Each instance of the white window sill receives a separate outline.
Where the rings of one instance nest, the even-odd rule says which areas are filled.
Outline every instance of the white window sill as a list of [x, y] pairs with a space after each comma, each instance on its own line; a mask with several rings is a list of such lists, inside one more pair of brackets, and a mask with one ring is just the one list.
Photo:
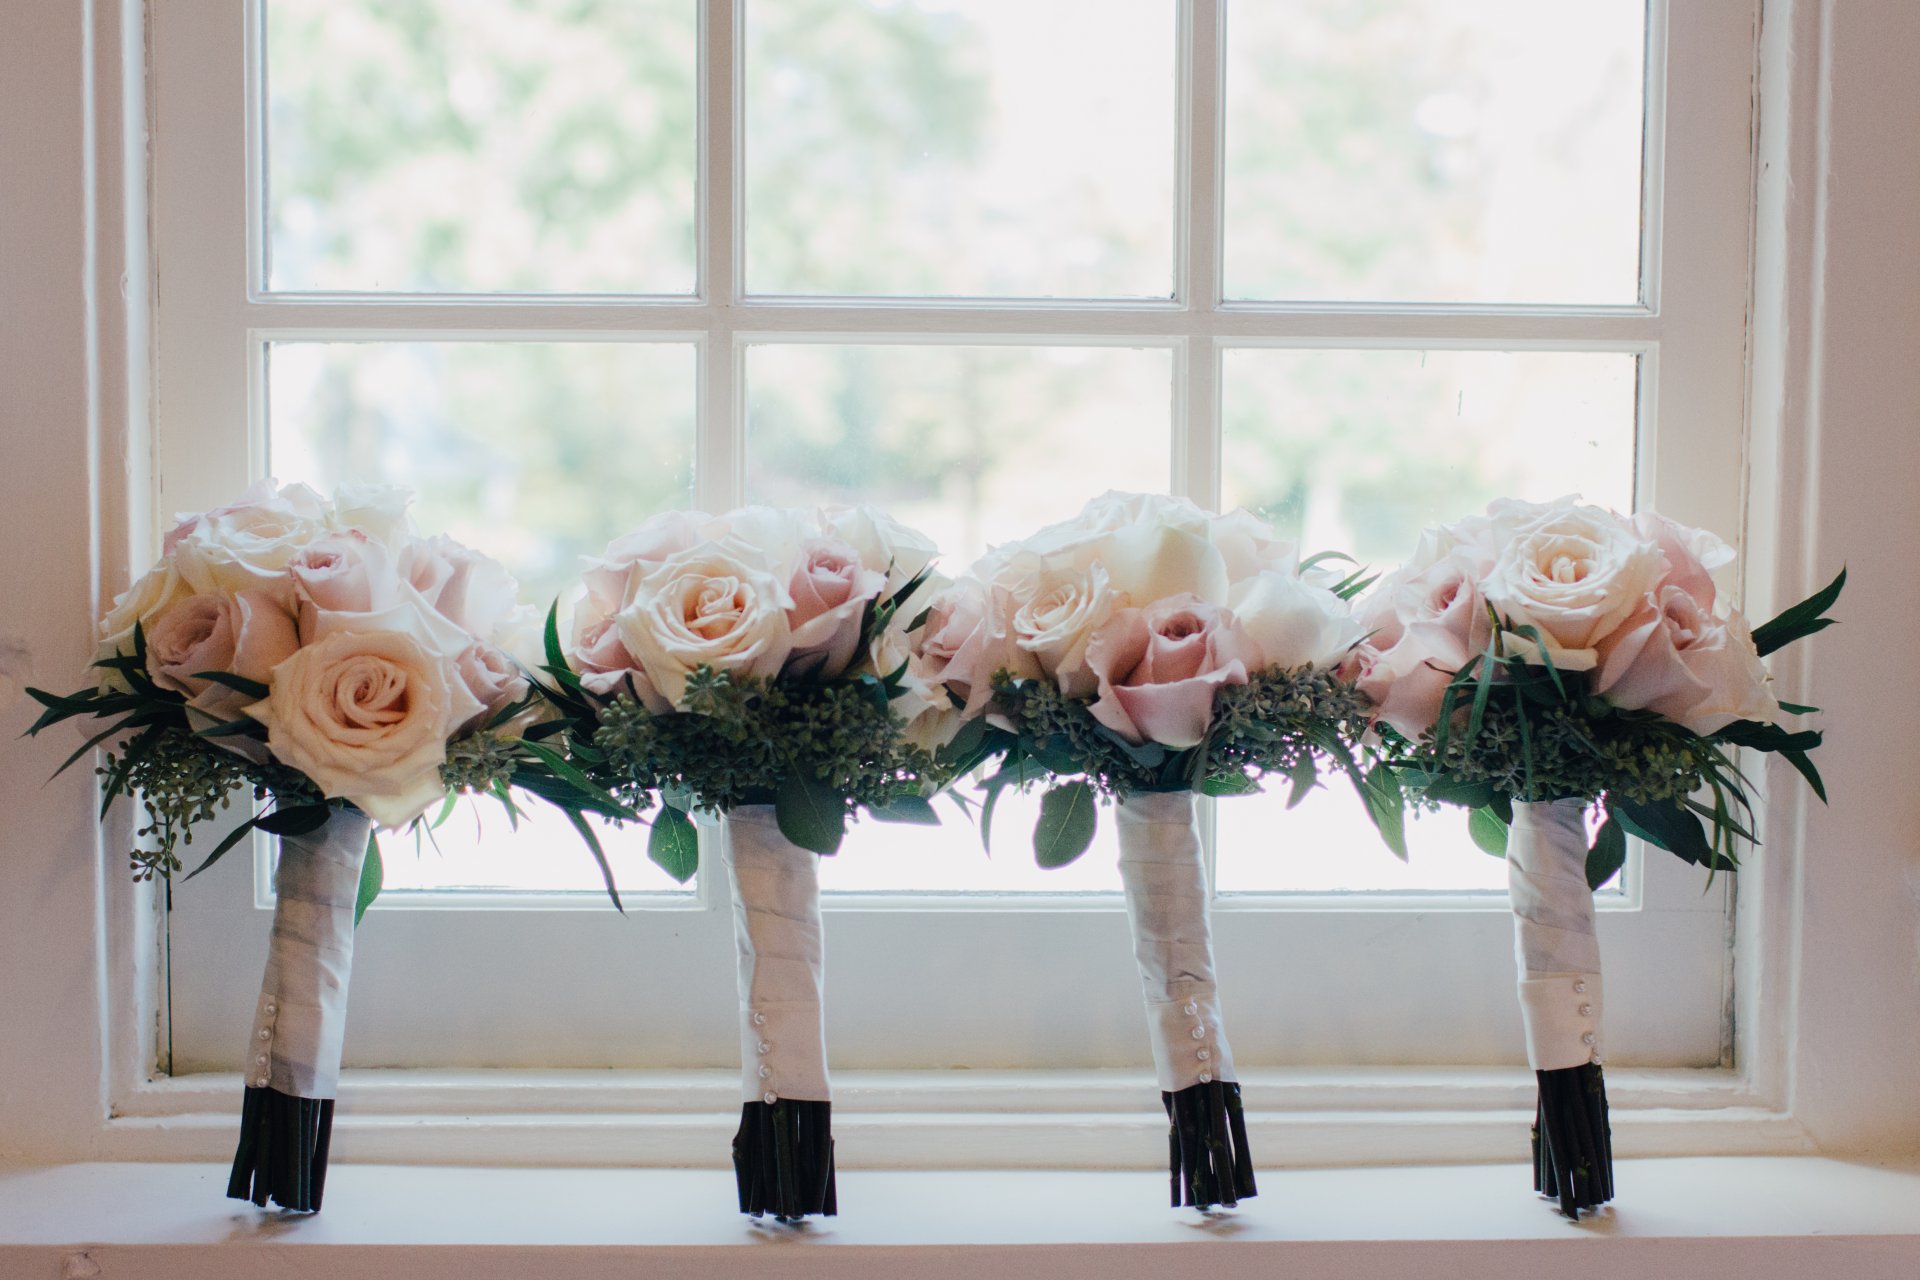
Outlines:
[[319, 1216], [266, 1213], [224, 1198], [225, 1165], [87, 1164], [0, 1170], [0, 1274], [78, 1279], [125, 1276], [208, 1279], [294, 1273], [425, 1280], [495, 1274], [551, 1277], [661, 1275], [941, 1279], [990, 1273], [1063, 1277], [1470, 1275], [1477, 1277], [1739, 1275], [1745, 1280], [1824, 1274], [1863, 1280], [1920, 1275], [1920, 1165], [1877, 1167], [1809, 1157], [1677, 1159], [1621, 1162], [1616, 1204], [1573, 1225], [1533, 1194], [1521, 1165], [1260, 1172], [1261, 1194], [1236, 1210], [1206, 1215], [1167, 1208], [1164, 1176], [1140, 1172], [845, 1172], [839, 1181], [842, 1216], [792, 1228], [758, 1225], [734, 1212], [731, 1175], [707, 1171], [336, 1166]]
[[[726, 1168], [729, 1138], [739, 1118], [739, 1076], [732, 1070], [662, 1072], [351, 1070], [344, 1075], [333, 1143], [337, 1159], [367, 1163]], [[848, 1071], [834, 1072], [834, 1125], [842, 1169], [1148, 1169], [1164, 1158], [1165, 1122], [1153, 1076], [1145, 1071]], [[1253, 1150], [1262, 1168], [1512, 1161], [1525, 1153], [1535, 1098], [1533, 1074], [1518, 1067], [1254, 1069], [1241, 1074]], [[1740, 1075], [1726, 1070], [1608, 1069], [1617, 1157], [1802, 1155], [1815, 1149], [1799, 1123], [1752, 1093]], [[96, 1154], [109, 1159], [204, 1161], [230, 1156], [241, 1089], [238, 1075], [207, 1073], [139, 1085], [118, 1101]]]

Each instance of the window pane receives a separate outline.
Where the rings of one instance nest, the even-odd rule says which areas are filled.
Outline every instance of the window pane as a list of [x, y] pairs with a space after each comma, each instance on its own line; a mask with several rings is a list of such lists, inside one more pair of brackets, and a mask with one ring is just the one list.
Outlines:
[[[543, 607], [578, 578], [580, 555], [593, 553], [655, 511], [692, 504], [695, 350], [684, 344], [546, 343], [275, 343], [269, 347], [269, 450], [273, 472], [283, 481], [306, 481], [325, 492], [346, 481], [405, 484], [419, 493], [414, 513], [424, 531], [441, 532], [497, 557], [520, 579], [524, 598]], [[514, 834], [496, 805], [457, 812], [416, 857], [408, 837], [385, 838], [388, 889], [497, 887], [534, 891], [601, 891], [599, 872], [574, 831], [555, 813], [539, 811]], [[623, 893], [678, 888], [645, 858], [644, 828], [607, 834], [605, 844]]]
[[[1088, 498], [1109, 488], [1164, 491], [1169, 483], [1172, 354], [1165, 349], [768, 344], [748, 350], [748, 500], [784, 504], [871, 501], [935, 539], [946, 571], [957, 574], [988, 548], [1074, 514]], [[1117, 851], [1107, 819], [1093, 849], [1072, 867], [1051, 873], [1034, 867], [1030, 842], [1038, 796], [1005, 799], [994, 818], [994, 857], [985, 859], [975, 830], [943, 800], [940, 831], [863, 823], [852, 829], [841, 853], [823, 865], [823, 886], [847, 891], [983, 889], [1016, 892], [1063, 892], [1118, 888]]]
[[1227, 58], [1225, 292], [1233, 298], [1629, 304], [1638, 298], [1645, 0], [1542, 4], [1537, 0], [1385, 0], [1332, 4], [1314, 0], [1260, 0], [1231, 6]]
[[[1633, 501], [1637, 362], [1633, 355], [1606, 353], [1230, 349], [1223, 355], [1223, 505], [1258, 509], [1306, 550], [1341, 549], [1374, 566], [1391, 568], [1411, 552], [1423, 527], [1473, 514], [1502, 495], [1540, 501], [1578, 492], [1597, 504], [1628, 510]], [[1409, 824], [1410, 863], [1402, 865], [1386, 852], [1343, 781], [1334, 780], [1281, 820], [1285, 794], [1223, 800], [1218, 807], [1218, 882], [1221, 892], [1503, 888], [1505, 864], [1478, 851], [1466, 835], [1464, 818], [1448, 810]]]
[[281, 290], [689, 293], [694, 289], [697, 5], [689, 0], [271, 0], [266, 7], [269, 285]]
[[1173, 0], [748, 0], [745, 11], [746, 287], [756, 293], [1167, 297], [1172, 287], [1176, 26]]

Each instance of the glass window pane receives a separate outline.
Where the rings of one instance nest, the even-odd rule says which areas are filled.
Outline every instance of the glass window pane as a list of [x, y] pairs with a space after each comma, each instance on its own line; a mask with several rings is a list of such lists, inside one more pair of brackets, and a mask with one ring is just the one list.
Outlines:
[[[580, 560], [657, 510], [691, 505], [694, 436], [695, 351], [686, 344], [381, 342], [358, 343], [276, 342], [269, 347], [269, 449], [272, 471], [283, 481], [305, 481], [326, 492], [346, 481], [406, 484], [419, 494], [414, 513], [423, 531], [444, 533], [502, 560], [520, 580], [524, 598], [543, 607], [577, 578]], [[388, 837], [386, 871], [388, 889], [497, 888], [531, 891], [600, 891], [601, 875], [576, 834], [557, 813], [538, 810], [514, 834], [495, 805], [456, 813], [415, 856], [410, 838]], [[623, 893], [678, 889], [645, 856], [645, 829], [632, 828], [603, 837]]]
[[754, 293], [1167, 297], [1172, 287], [1175, 132], [1176, 4], [1167, 0], [747, 0], [745, 31], [746, 285]]
[[[767, 344], [748, 350], [748, 500], [784, 504], [871, 501], [937, 540], [945, 570], [957, 574], [994, 543], [1015, 539], [1075, 513], [1087, 499], [1109, 488], [1164, 491], [1169, 483], [1172, 352], [1158, 348]], [[994, 856], [984, 857], [976, 830], [944, 800], [939, 831], [864, 823], [853, 828], [840, 854], [823, 865], [823, 886], [842, 891], [945, 890], [1064, 892], [1118, 888], [1117, 849], [1107, 817], [1094, 848], [1072, 867], [1050, 873], [1034, 866], [1029, 839], [1039, 799], [1008, 796], [994, 817]]]
[[695, 279], [697, 4], [685, 0], [268, 0], [266, 12], [269, 287], [293, 291], [691, 293]]
[[1260, 0], [1232, 5], [1228, 27], [1225, 177], [1225, 293], [1231, 298], [1627, 304], [1638, 301], [1645, 0], [1542, 4], [1537, 0], [1380, 0], [1332, 4], [1314, 0]]
[[[1409, 555], [1424, 527], [1478, 512], [1498, 496], [1543, 501], [1576, 491], [1599, 505], [1632, 509], [1637, 361], [1631, 354], [1534, 352], [1232, 349], [1223, 354], [1223, 505], [1258, 509], [1306, 550], [1337, 549], [1387, 569]], [[1409, 824], [1410, 863], [1403, 865], [1386, 852], [1344, 782], [1334, 780], [1281, 820], [1284, 794], [1222, 800], [1218, 807], [1218, 886], [1222, 892], [1503, 888], [1505, 864], [1478, 851], [1467, 837], [1463, 816], [1449, 810]]]

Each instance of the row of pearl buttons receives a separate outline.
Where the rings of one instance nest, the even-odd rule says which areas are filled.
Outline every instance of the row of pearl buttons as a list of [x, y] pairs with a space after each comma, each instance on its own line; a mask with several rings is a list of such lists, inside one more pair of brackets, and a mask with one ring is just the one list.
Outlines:
[[[272, 1032], [270, 1026], [261, 1026], [257, 1032], [257, 1038], [261, 1043], [262, 1051], [256, 1055], [255, 1064], [259, 1069], [259, 1073], [252, 1082], [255, 1088], [267, 1088], [271, 1082], [268, 1070], [271, 1055], [266, 1051], [272, 1040]], [[269, 1000], [263, 1004], [263, 1016], [271, 1019], [278, 1009], [275, 1001]]]
[[[756, 1046], [756, 1052], [763, 1057], [770, 1053], [772, 1047], [766, 1039], [760, 1039]], [[755, 1010], [750, 1017], [754, 1026], [764, 1026], [768, 1020], [763, 1012]], [[763, 1095], [763, 1101], [768, 1105], [772, 1105], [778, 1101], [778, 1094], [769, 1088]], [[758, 1068], [758, 1077], [764, 1080], [771, 1076], [771, 1068], [764, 1062]]]
[[[1191, 1037], [1195, 1040], [1205, 1040], [1207, 1036], [1205, 1024], [1196, 1024], [1191, 1031]], [[1203, 1045], [1196, 1049], [1196, 1059], [1203, 1063], [1209, 1062], [1211, 1057], [1210, 1050], [1207, 1046]], [[1183, 1011], [1189, 1016], [1199, 1016], [1199, 1007], [1197, 1001], [1190, 999], [1183, 1007]], [[1211, 1083], [1213, 1078], [1210, 1067], [1203, 1067], [1199, 1077], [1200, 1084]]]

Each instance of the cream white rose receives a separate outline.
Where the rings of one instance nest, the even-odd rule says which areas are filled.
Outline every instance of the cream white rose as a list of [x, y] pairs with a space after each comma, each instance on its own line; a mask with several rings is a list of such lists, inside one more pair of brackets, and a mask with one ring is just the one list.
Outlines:
[[440, 651], [430, 638], [401, 629], [336, 630], [303, 648], [274, 670], [269, 697], [246, 710], [268, 727], [268, 747], [280, 761], [303, 772], [327, 797], [349, 799], [383, 827], [402, 827], [445, 797], [440, 775], [448, 739], [485, 710], [460, 674], [456, 658]]
[[780, 671], [792, 645], [787, 613], [792, 604], [784, 583], [759, 564], [739, 556], [734, 548], [711, 542], [667, 558], [636, 585], [630, 604], [613, 617], [620, 639], [641, 664], [654, 688], [674, 706], [684, 706], [686, 677], [701, 666], [742, 678], [774, 678]]
[[400, 486], [351, 482], [336, 489], [333, 499], [331, 524], [340, 531], [356, 530], [382, 542], [397, 546], [415, 537], [408, 513], [414, 496], [411, 490]]
[[1774, 721], [1780, 712], [1745, 621], [1737, 615], [1724, 620], [1715, 617], [1685, 590], [1665, 585], [1602, 647], [1602, 658], [1593, 689], [1621, 708], [1651, 710], [1706, 736], [1736, 720]]
[[1037, 570], [1012, 589], [1009, 597], [1018, 603], [1011, 616], [1009, 631], [1014, 644], [1031, 656], [1044, 675], [1054, 680], [1063, 692], [1073, 697], [1092, 696], [1099, 683], [1086, 662], [1086, 651], [1093, 635], [1125, 602], [1109, 583], [1106, 567], [1097, 562], [1083, 569]]
[[296, 484], [274, 489], [270, 481], [251, 490], [241, 502], [186, 520], [168, 539], [172, 560], [182, 577], [196, 592], [266, 590], [291, 608], [293, 587], [286, 570], [299, 551], [331, 532], [326, 504], [308, 486]]
[[1259, 648], [1264, 668], [1332, 667], [1361, 639], [1362, 631], [1347, 602], [1328, 589], [1305, 582], [1290, 571], [1268, 570], [1246, 579], [1232, 588], [1229, 603], [1244, 630]]
[[[1663, 576], [1667, 563], [1657, 543], [1642, 537], [1630, 524], [1599, 508], [1569, 504], [1544, 513], [1518, 512], [1520, 533], [1504, 546], [1483, 583], [1484, 597], [1512, 624], [1538, 627], [1547, 656], [1558, 668], [1588, 670], [1598, 662], [1598, 646], [1628, 619]], [[1515, 641], [1523, 653], [1533, 648], [1531, 642]]]
[[475, 637], [490, 637], [505, 623], [517, 605], [518, 585], [500, 562], [442, 535], [427, 539], [413, 539], [402, 547], [399, 558], [400, 572], [439, 613]]

